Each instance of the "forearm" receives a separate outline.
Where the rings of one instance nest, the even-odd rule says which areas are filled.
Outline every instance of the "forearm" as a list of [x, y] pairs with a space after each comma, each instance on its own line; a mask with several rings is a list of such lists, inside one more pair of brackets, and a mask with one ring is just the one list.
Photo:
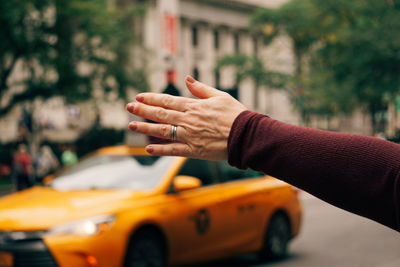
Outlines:
[[334, 205], [377, 221], [399, 231], [399, 199], [400, 181], [399, 177], [400, 163], [400, 146], [392, 143], [369, 137], [323, 131], [290, 125], [272, 119], [262, 115], [247, 111], [240, 114], [233, 124], [228, 144], [230, 164], [242, 168], [250, 168], [261, 171], [286, 181]]

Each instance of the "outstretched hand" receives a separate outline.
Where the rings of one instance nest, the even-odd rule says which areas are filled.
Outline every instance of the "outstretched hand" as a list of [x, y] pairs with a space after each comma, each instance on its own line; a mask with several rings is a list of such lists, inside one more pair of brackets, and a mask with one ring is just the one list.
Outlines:
[[[247, 108], [228, 94], [206, 85], [187, 75], [185, 82], [187, 87], [191, 93], [200, 99], [177, 97], [165, 94], [149, 93], [142, 93], [136, 96], [136, 102], [127, 104], [126, 109], [131, 113], [159, 123], [150, 123], [138, 121], [132, 121], [129, 125], [129, 129], [147, 135], [165, 139], [175, 139], [177, 142], [166, 144], [151, 144], [146, 147], [147, 152], [156, 155], [165, 156], [163, 155], [182, 156], [204, 159], [215, 160], [227, 160], [227, 143], [231, 127], [235, 118]], [[174, 133], [173, 126], [177, 126], [176, 130], [176, 134]]]

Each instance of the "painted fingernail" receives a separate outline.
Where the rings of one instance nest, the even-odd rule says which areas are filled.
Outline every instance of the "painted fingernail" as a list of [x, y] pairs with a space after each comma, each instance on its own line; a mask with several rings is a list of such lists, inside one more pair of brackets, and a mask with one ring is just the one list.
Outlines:
[[146, 151], [149, 153], [153, 153], [154, 152], [154, 148], [150, 146], [148, 146], [147, 148], [146, 146]]
[[134, 111], [134, 103], [130, 103], [126, 105], [126, 108], [128, 111], [133, 113]]
[[192, 77], [193, 76], [188, 75], [186, 78], [187, 81], [192, 84], [193, 83], [197, 81]]
[[144, 100], [144, 96], [140, 94], [136, 96], [136, 100], [140, 102], [142, 102]]
[[135, 122], [130, 122], [128, 126], [130, 128], [128, 129], [135, 130], [137, 129], [137, 123]]

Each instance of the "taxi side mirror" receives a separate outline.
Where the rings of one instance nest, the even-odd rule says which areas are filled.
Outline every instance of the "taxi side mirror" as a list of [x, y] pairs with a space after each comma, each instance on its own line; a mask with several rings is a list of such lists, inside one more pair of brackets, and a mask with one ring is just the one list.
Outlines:
[[202, 182], [201, 181], [201, 180], [195, 177], [189, 176], [177, 176], [176, 178], [175, 176], [173, 183], [173, 187], [175, 192], [179, 192], [188, 190], [195, 189], [201, 187]]

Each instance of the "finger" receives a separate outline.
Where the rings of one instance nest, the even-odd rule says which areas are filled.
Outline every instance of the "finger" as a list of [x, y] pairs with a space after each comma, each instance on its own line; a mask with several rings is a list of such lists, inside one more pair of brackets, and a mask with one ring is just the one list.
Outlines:
[[183, 114], [185, 114], [177, 111], [165, 109], [160, 107], [156, 107], [136, 102], [137, 103], [131, 103], [127, 104], [126, 109], [131, 113], [150, 120], [168, 124], [175, 124], [180, 121], [184, 121]]
[[[150, 123], [137, 121], [133, 121], [129, 123], [129, 129], [133, 131], [147, 135], [164, 139], [171, 139], [172, 133], [172, 125], [166, 124], [162, 124]], [[185, 129], [182, 127], [177, 126], [179, 127], [176, 128], [177, 132], [176, 137], [174, 141], [185, 141], [184, 139], [185, 133]]]
[[157, 106], [173, 110], [181, 111], [183, 112], [187, 110], [187, 104], [194, 102], [195, 100], [190, 98], [180, 97], [165, 94], [147, 93], [143, 93], [136, 96], [137, 101], [148, 105]]
[[192, 156], [192, 153], [190, 148], [187, 144], [179, 143], [172, 143], [170, 144], [165, 144], [161, 145], [157, 144], [152, 144], [147, 146], [146, 149], [147, 152], [153, 155], [162, 156], [181, 156], [188, 157]]
[[202, 83], [196, 80], [192, 77], [191, 76], [187, 76], [185, 81], [187, 87], [192, 94], [197, 97], [203, 99], [212, 97], [217, 96], [224, 95], [225, 93], [221, 91]]

